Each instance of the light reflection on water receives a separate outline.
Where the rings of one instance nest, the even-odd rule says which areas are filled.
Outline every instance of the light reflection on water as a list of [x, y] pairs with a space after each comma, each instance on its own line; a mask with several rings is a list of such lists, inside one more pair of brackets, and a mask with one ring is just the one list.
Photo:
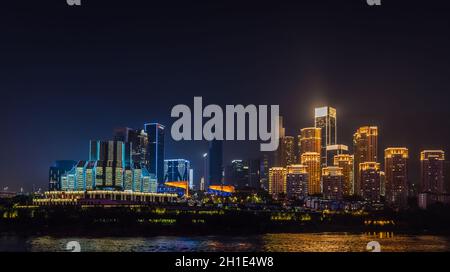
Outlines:
[[450, 251], [450, 237], [427, 235], [402, 235], [389, 232], [372, 232], [359, 234], [341, 233], [273, 234], [269, 234], [244, 237], [218, 236], [195, 236], [191, 237], [165, 236], [132, 238], [110, 237], [96, 238], [74, 237], [60, 238], [48, 236], [43, 236], [27, 238], [15, 236], [0, 236], [0, 251], [65, 251], [66, 245], [69, 241], [78, 241], [81, 246], [81, 250], [86, 252], [103, 251], [144, 252], [204, 252], [208, 251], [215, 252], [322, 252], [365, 252], [367, 243], [375, 240], [381, 244], [381, 250], [386, 252], [423, 251]]

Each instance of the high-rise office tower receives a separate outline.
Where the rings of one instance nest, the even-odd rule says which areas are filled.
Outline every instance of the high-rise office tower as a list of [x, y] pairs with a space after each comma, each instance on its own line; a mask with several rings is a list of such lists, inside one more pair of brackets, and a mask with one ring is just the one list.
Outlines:
[[326, 150], [327, 145], [335, 145], [337, 142], [337, 128], [336, 117], [337, 119], [336, 109], [331, 107], [326, 106], [324, 107], [315, 108], [315, 128], [321, 128], [321, 163], [324, 168], [327, 164], [327, 159], [328, 161]]
[[444, 167], [445, 155], [444, 151], [440, 150], [425, 150], [420, 153], [421, 171], [421, 178], [420, 191], [424, 193], [444, 194], [446, 190], [444, 182]]
[[[125, 165], [132, 165], [131, 161], [137, 163], [147, 165], [148, 163], [146, 160], [146, 155], [148, 143], [148, 137], [147, 133], [143, 130], [124, 127], [122, 128], [116, 128], [114, 131], [114, 141], [121, 141], [125, 143], [131, 143], [131, 145], [126, 146], [125, 155]], [[131, 159], [128, 158], [131, 156]]]
[[372, 202], [380, 202], [381, 188], [381, 179], [380, 164], [375, 162], [364, 162], [359, 164], [359, 175], [360, 175], [359, 179], [361, 182], [360, 192], [359, 195], [367, 201]]
[[148, 123], [144, 125], [144, 130], [147, 135], [148, 139], [148, 143], [145, 158], [147, 168], [150, 174], [155, 174], [159, 186], [164, 183], [164, 137], [164, 126], [158, 123]]
[[164, 160], [164, 182], [173, 182], [184, 181], [189, 182], [190, 178], [189, 176], [190, 174], [191, 164], [189, 160], [183, 159], [167, 159], [169, 160]]
[[288, 165], [294, 164], [296, 163], [295, 144], [295, 138], [291, 136], [286, 136], [282, 138], [280, 138], [279, 155], [279, 160], [280, 164], [279, 166], [285, 167]]
[[408, 192], [409, 188], [408, 179], [408, 170], [407, 166], [408, 158], [409, 157], [407, 148], [386, 148], [385, 151], [385, 165], [386, 187], [386, 201], [387, 203], [396, 207], [405, 207], [407, 203]]
[[325, 199], [336, 200], [343, 200], [344, 191], [344, 180], [343, 169], [340, 167], [334, 166], [330, 166], [322, 169], [323, 196]]
[[67, 160], [58, 160], [53, 163], [50, 167], [49, 172], [49, 191], [56, 191], [61, 190], [61, 178], [77, 164], [77, 161]]
[[343, 192], [344, 195], [349, 196], [354, 194], [354, 160], [353, 155], [345, 154], [341, 154], [339, 155], [335, 155], [334, 158], [334, 166], [336, 166], [342, 168], [342, 172], [344, 177]]
[[276, 200], [280, 195], [281, 194], [285, 194], [286, 192], [286, 176], [287, 172], [286, 168], [280, 167], [273, 167], [269, 169], [269, 194], [271, 194]]
[[327, 159], [327, 166], [333, 166], [334, 164], [334, 157], [337, 155], [345, 154], [349, 154], [349, 151], [348, 146], [340, 144], [335, 144], [337, 145], [329, 145], [326, 147]]
[[356, 195], [360, 195], [361, 189], [361, 183], [359, 171], [361, 163], [370, 162], [378, 162], [378, 128], [375, 126], [365, 126], [360, 128], [354, 133], [353, 138], [354, 152], [355, 174], [355, 178], [354, 191]]
[[206, 186], [215, 185], [223, 185], [223, 141], [217, 140], [213, 140], [209, 142], [209, 151], [207, 156], [208, 158], [208, 178]]
[[300, 135], [298, 137], [298, 141], [299, 159], [301, 159], [301, 155], [307, 152], [313, 152], [320, 153], [321, 151], [321, 128], [309, 127], [301, 129]]
[[307, 166], [298, 164], [294, 164], [296, 165], [291, 165], [287, 166], [286, 186], [287, 196], [289, 199], [293, 199], [297, 200], [308, 196], [308, 179]]
[[308, 192], [310, 195], [319, 194], [322, 192], [321, 189], [321, 158], [320, 153], [312, 152], [307, 152], [301, 155], [301, 164], [307, 166], [308, 180]]

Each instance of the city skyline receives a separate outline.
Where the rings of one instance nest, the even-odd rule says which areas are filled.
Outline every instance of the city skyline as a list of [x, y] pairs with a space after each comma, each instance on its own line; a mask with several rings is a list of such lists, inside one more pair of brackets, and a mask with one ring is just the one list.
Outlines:
[[[280, 126], [284, 133], [285, 134], [283, 138], [280, 138], [280, 142], [287, 138], [293, 140], [290, 140], [289, 145], [295, 146], [295, 160], [288, 163], [284, 163], [283, 167], [284, 167], [301, 163], [301, 153], [304, 147], [300, 147], [300, 141], [305, 140], [301, 138], [302, 133], [309, 130], [318, 130], [314, 127], [306, 127], [299, 129], [295, 129], [298, 131], [298, 135], [294, 136], [290, 136], [284, 131], [293, 131], [288, 127], [284, 126], [285, 122], [282, 122], [282, 126]], [[335, 148], [342, 146], [346, 147], [345, 151], [347, 155], [351, 151], [352, 156], [357, 148], [355, 144], [355, 135], [360, 134], [362, 129], [364, 134], [371, 130], [369, 129], [376, 129], [375, 135], [378, 138], [378, 130], [378, 126], [362, 126], [356, 129], [356, 131], [353, 135], [353, 141], [354, 147], [350, 150], [346, 148], [349, 148], [345, 145], [337, 144], [327, 145], [325, 149], [328, 151], [330, 147]], [[235, 160], [250, 159], [253, 155], [244, 154], [240, 156], [235, 156], [227, 154], [227, 152], [222, 152], [222, 160], [221, 164], [223, 169], [221, 171], [225, 171], [226, 166], [231, 162]], [[117, 140], [122, 140], [126, 136], [119, 136], [123, 131], [127, 131], [128, 133], [139, 132], [141, 129], [134, 129], [126, 127], [121, 128], [114, 128], [110, 138], [102, 139], [106, 141]], [[384, 153], [385, 148], [391, 149], [392, 147], [379, 147], [377, 138], [374, 149], [372, 149], [377, 153], [369, 156], [373, 156], [376, 159], [369, 159], [360, 161], [363, 162], [378, 162], [385, 167], [384, 156], [380, 158], [377, 154], [376, 154], [380, 152]], [[193, 182], [196, 186], [200, 186], [200, 181], [204, 174], [203, 163], [200, 163], [199, 167], [194, 168], [197, 175], [193, 175], [196, 177]], [[311, 149], [318, 149], [313, 145], [319, 144], [315, 140], [308, 135], [310, 138], [305, 139], [306, 150]], [[419, 150], [418, 155], [409, 160], [408, 164], [414, 164], [414, 162], [421, 162], [421, 158], [423, 157], [423, 152], [431, 149], [425, 149], [423, 150]], [[278, 150], [274, 152], [275, 156], [272, 162], [273, 166], [277, 167], [278, 156], [280, 156], [280, 151], [283, 152], [283, 144], [280, 143]], [[420, 169], [416, 169], [412, 172], [419, 172], [419, 176], [413, 176], [412, 181], [416, 187], [420, 185]], [[165, 153], [161, 161], [163, 161], [167, 158], [184, 157], [181, 155], [176, 153], [172, 156], [167, 156]], [[55, 159], [52, 163], [55, 163], [74, 160], [72, 158], [63, 158], [59, 159]], [[355, 186], [357, 186], [358, 172], [356, 165], [357, 165], [357, 161], [355, 158], [355, 182]], [[154, 122], [156, 123], [145, 123], [144, 128], [142, 133], [144, 132], [147, 125], [154, 125], [161, 126], [164, 130], [164, 125]], [[170, 135], [166, 135], [162, 134], [164, 141], [171, 140]], [[262, 160], [263, 156], [263, 152], [256, 152], [258, 158]], [[44, 183], [44, 186], [40, 187], [43, 190], [47, 189], [48, 181], [47, 179]], [[328, 166], [333, 166], [333, 159], [329, 159]], [[442, 147], [440, 148], [434, 149], [434, 151], [444, 150], [447, 149]], [[190, 160], [196, 160], [191, 156], [184, 156]], [[162, 147], [163, 150], [168, 147], [163, 142]], [[250, 143], [246, 140], [245, 143], [241, 143], [240, 145], [247, 145]], [[89, 160], [91, 162], [92, 151], [89, 154]], [[10, 191], [13, 187], [8, 184], [7, 186]], [[226, 144], [226, 142], [232, 142], [230, 141], [222, 141], [222, 145]], [[226, 154], [226, 157], [233, 159], [227, 160], [224, 159]], [[208, 141], [200, 141], [207, 144], [209, 146]], [[321, 169], [325, 168], [325, 165], [321, 165], [320, 168]], [[35, 184], [34, 188], [37, 189], [39, 185]], [[338, 110], [337, 110], [334, 107], [335, 115]], [[325, 107], [320, 106], [314, 109]], [[208, 147], [206, 147], [205, 151], [208, 151]], [[335, 126], [339, 127], [338, 122]], [[314, 141], [312, 144], [308, 141]], [[339, 153], [335, 155], [343, 154], [344, 153]], [[149, 156], [145, 161], [149, 160]], [[84, 161], [88, 161], [85, 157]], [[164, 164], [162, 164], [162, 168], [164, 168]], [[92, 140], [87, 141], [92, 143]], [[306, 151], [312, 154], [313, 152]], [[305, 132], [310, 134], [312, 132]], [[163, 174], [161, 178], [165, 177]], [[225, 184], [228, 182], [224, 180]], [[225, 175], [221, 178], [224, 179]], [[322, 141], [319, 139], [319, 143]], [[95, 142], [99, 142], [97, 139]], [[83, 161], [83, 159], [82, 159], [78, 161]], [[408, 178], [412, 178], [409, 175]], [[130, 157], [131, 160], [135, 160], [133, 159]], [[23, 188], [22, 186], [19, 188]], [[318, 155], [322, 156], [321, 154]]]
[[[278, 104], [285, 119], [286, 135], [297, 136], [299, 128], [314, 126], [311, 120], [314, 108], [329, 104], [338, 110], [338, 143], [351, 147], [354, 129], [367, 124], [378, 126], [381, 136], [378, 144], [383, 147], [406, 146], [410, 152], [410, 176], [415, 183], [420, 179], [419, 154], [424, 149], [443, 149], [449, 155], [450, 128], [448, 100], [450, 83], [446, 64], [450, 58], [448, 50], [450, 39], [445, 33], [447, 18], [444, 13], [433, 13], [434, 7], [411, 4], [391, 3], [381, 9], [370, 9], [363, 3], [289, 3], [275, 7], [271, 3], [258, 2], [259, 12], [254, 12], [254, 5], [241, 4], [238, 12], [228, 2], [200, 3], [184, 3], [176, 7], [163, 3], [156, 5], [141, 3], [133, 7], [124, 6], [118, 1], [109, 1], [107, 6], [92, 2], [88, 8], [71, 9], [62, 3], [30, 3], [27, 10], [22, 9], [20, 3], [8, 2], [4, 10], [18, 11], [0, 16], [4, 31], [0, 48], [3, 53], [1, 90], [5, 92], [0, 109], [5, 132], [0, 143], [0, 186], [15, 190], [47, 187], [48, 168], [54, 161], [63, 159], [86, 160], [87, 142], [92, 139], [109, 139], [115, 127], [140, 127], [147, 122], [158, 122], [167, 126], [171, 125], [170, 110], [174, 105], [191, 101], [193, 96], [202, 96], [207, 104]], [[166, 157], [190, 159], [196, 171], [194, 177], [201, 177], [202, 154], [208, 151], [207, 143], [175, 142], [167, 139]], [[253, 143], [225, 142], [225, 162], [257, 156], [258, 152]], [[110, 15], [98, 17], [100, 9]], [[214, 9], [214, 16], [208, 15]]]

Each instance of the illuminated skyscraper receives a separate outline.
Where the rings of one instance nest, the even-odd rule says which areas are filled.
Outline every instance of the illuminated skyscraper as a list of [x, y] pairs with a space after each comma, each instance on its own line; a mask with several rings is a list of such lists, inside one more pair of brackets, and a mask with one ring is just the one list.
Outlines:
[[336, 109], [331, 107], [326, 106], [324, 107], [315, 108], [315, 128], [321, 128], [321, 163], [324, 168], [327, 164], [327, 159], [328, 161], [326, 150], [327, 145], [335, 145], [337, 142], [337, 128], [336, 117], [337, 119]]
[[343, 189], [344, 191], [344, 181], [343, 168], [335, 166], [329, 166], [331, 167], [326, 167], [322, 169], [323, 194], [324, 199], [337, 200], [342, 200], [344, 194]]
[[322, 192], [321, 187], [321, 162], [320, 153], [312, 152], [307, 152], [301, 155], [301, 164], [307, 166], [308, 180], [308, 192], [310, 195], [319, 194]]
[[286, 194], [286, 178], [287, 172], [286, 168], [280, 167], [273, 167], [269, 169], [269, 194], [271, 194], [276, 200], [280, 195], [281, 194]]
[[[148, 144], [148, 137], [147, 133], [143, 130], [124, 127], [125, 128], [118, 128], [114, 130], [114, 141], [121, 141], [125, 143], [130, 143], [132, 145], [126, 146], [125, 155], [125, 165], [131, 165], [131, 161], [142, 164], [147, 165], [148, 163], [146, 160], [146, 155]], [[127, 148], [131, 148], [131, 151], [127, 150]], [[131, 159], [128, 157], [131, 156]]]
[[425, 150], [420, 153], [421, 169], [421, 182], [420, 191], [424, 193], [444, 194], [446, 190], [444, 182], [444, 167], [445, 155], [444, 151], [440, 150]]
[[344, 177], [343, 192], [343, 194], [348, 196], [354, 194], [354, 160], [353, 155], [345, 154], [341, 154], [339, 155], [335, 155], [334, 158], [334, 166], [336, 166], [342, 168], [342, 172]]
[[360, 191], [359, 195], [367, 201], [372, 202], [380, 202], [381, 188], [381, 179], [380, 164], [375, 162], [365, 162], [359, 164], [359, 172], [361, 184]]
[[375, 126], [366, 126], [358, 129], [353, 136], [354, 153], [355, 173], [355, 182], [354, 191], [356, 195], [360, 195], [361, 191], [361, 183], [359, 171], [361, 163], [370, 162], [378, 162], [378, 128]]
[[345, 154], [349, 154], [349, 151], [348, 146], [340, 144], [335, 144], [337, 145], [329, 145], [326, 147], [327, 159], [327, 166], [333, 166], [334, 164], [334, 157], [337, 155]]
[[285, 167], [288, 165], [295, 164], [296, 162], [295, 145], [295, 141], [294, 137], [290, 136], [286, 136], [280, 139], [280, 145], [279, 149], [280, 151], [279, 158], [280, 162], [280, 166]]
[[408, 192], [409, 188], [408, 179], [408, 170], [407, 166], [408, 158], [409, 157], [407, 148], [386, 148], [385, 151], [385, 164], [386, 186], [386, 202], [391, 205], [397, 207], [405, 207], [407, 203]]
[[146, 152], [145, 157], [146, 167], [150, 174], [155, 174], [156, 178], [158, 182], [158, 185], [162, 185], [164, 182], [164, 133], [164, 126], [158, 123], [149, 123], [144, 125], [144, 130], [147, 135], [148, 139], [148, 143]]
[[287, 196], [290, 199], [297, 199], [304, 198], [308, 196], [308, 179], [307, 166], [303, 165], [288, 165], [287, 168], [286, 186]]
[[299, 159], [301, 159], [301, 155], [307, 152], [313, 152], [320, 153], [321, 151], [321, 128], [309, 127], [310, 128], [305, 128], [301, 129], [300, 136], [299, 134], [298, 139]]

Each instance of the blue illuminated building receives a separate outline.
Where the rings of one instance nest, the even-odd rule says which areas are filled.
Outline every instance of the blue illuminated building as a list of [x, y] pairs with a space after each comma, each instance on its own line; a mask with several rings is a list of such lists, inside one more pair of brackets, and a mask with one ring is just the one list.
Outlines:
[[164, 185], [164, 126], [158, 123], [148, 123], [144, 125], [144, 130], [147, 134], [148, 140], [147, 148], [145, 156], [146, 166], [150, 173], [155, 174], [159, 186]]

